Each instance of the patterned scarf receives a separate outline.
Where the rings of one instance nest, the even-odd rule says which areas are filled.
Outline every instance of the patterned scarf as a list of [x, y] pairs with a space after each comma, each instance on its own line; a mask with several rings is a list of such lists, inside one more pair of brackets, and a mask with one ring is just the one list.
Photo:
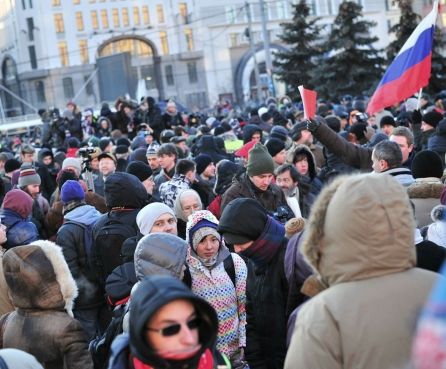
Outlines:
[[268, 216], [268, 220], [263, 231], [256, 241], [251, 246], [239, 253], [241, 255], [249, 259], [258, 267], [266, 267], [275, 255], [276, 254], [285, 235], [285, 230], [284, 226], [273, 219], [272, 217]]

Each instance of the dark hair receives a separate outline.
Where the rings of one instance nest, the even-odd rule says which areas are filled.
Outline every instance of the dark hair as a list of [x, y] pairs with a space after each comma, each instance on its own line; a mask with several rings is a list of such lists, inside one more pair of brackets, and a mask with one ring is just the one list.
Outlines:
[[401, 149], [397, 143], [389, 140], [385, 140], [378, 143], [374, 148], [374, 155], [377, 160], [383, 160], [388, 164], [389, 169], [393, 168], [397, 168], [402, 166], [403, 155]]
[[185, 175], [189, 172], [195, 170], [196, 164], [195, 162], [187, 159], [180, 159], [176, 165], [175, 170], [175, 174]]
[[178, 153], [175, 145], [171, 144], [164, 144], [158, 148], [157, 152], [157, 156], [160, 157], [164, 155], [166, 155], [170, 157], [174, 155], [176, 159], [178, 157]]
[[175, 127], [174, 131], [174, 135], [177, 136], [182, 136], [182, 133], [186, 133], [186, 131], [184, 127], [180, 126], [176, 127]]
[[282, 164], [275, 170], [274, 174], [275, 178], [279, 175], [284, 173], [289, 170], [293, 183], [300, 182], [302, 177], [294, 165], [288, 164]]
[[304, 152], [297, 154], [293, 159], [293, 164], [295, 164], [300, 161], [306, 159], [308, 162], [308, 154]]

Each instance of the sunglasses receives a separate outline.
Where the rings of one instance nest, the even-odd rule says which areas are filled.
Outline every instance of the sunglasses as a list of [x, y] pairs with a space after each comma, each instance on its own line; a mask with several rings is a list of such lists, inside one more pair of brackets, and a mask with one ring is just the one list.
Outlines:
[[[160, 329], [154, 329], [147, 327], [146, 326], [146, 330], [147, 330], [159, 333], [166, 337], [175, 335], [179, 333], [181, 329], [182, 324], [177, 323]], [[199, 328], [202, 322], [202, 320], [199, 316], [190, 320], [186, 323], [187, 327], [191, 330]]]

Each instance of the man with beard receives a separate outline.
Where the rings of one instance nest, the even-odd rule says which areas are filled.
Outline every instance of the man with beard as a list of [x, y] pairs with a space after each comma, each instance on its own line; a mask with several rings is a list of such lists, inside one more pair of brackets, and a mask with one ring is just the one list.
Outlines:
[[285, 195], [288, 206], [291, 208], [296, 217], [301, 217], [308, 219], [315, 197], [309, 191], [309, 187], [305, 183], [301, 181], [301, 176], [296, 167], [290, 164], [285, 164], [278, 167], [275, 172], [275, 177], [277, 185], [281, 188]]
[[103, 153], [98, 156], [99, 166], [99, 170], [100, 174], [98, 176], [94, 181], [94, 189], [97, 194], [101, 196], [105, 197], [104, 188], [104, 184], [109, 175], [115, 173], [117, 164], [115, 157], [109, 153]]
[[31, 220], [35, 225], [39, 233], [40, 238], [43, 239], [45, 235], [44, 234], [44, 222], [45, 216], [49, 209], [49, 203], [40, 193], [41, 178], [37, 173], [35, 167], [28, 163], [23, 163], [20, 168], [20, 173], [18, 181], [18, 188], [22, 190], [32, 197], [33, 201], [31, 216]]

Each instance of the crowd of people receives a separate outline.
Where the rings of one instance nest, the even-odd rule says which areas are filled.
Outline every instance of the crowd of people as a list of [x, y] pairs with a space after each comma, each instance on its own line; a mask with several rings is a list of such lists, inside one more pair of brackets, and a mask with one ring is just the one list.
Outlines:
[[164, 113], [152, 97], [142, 98], [139, 105], [119, 97], [112, 111], [105, 102], [98, 117], [91, 108], [81, 111], [71, 99], [61, 115], [57, 109], [39, 111], [43, 125], [29, 137], [5, 141], [0, 148], [0, 200], [1, 204], [0, 251], [0, 368], [90, 369], [205, 368], [264, 369], [301, 368], [439, 368], [446, 365], [446, 323], [444, 316], [446, 282], [441, 269], [446, 256], [446, 192], [444, 182], [446, 143], [446, 96], [438, 94], [432, 102], [424, 93], [369, 116], [366, 112], [368, 97], [344, 95], [340, 101], [317, 100], [316, 117], [306, 119], [303, 107], [286, 96], [269, 98], [246, 116], [226, 105], [226, 110], [211, 116], [180, 112], [174, 101], [168, 101]]

